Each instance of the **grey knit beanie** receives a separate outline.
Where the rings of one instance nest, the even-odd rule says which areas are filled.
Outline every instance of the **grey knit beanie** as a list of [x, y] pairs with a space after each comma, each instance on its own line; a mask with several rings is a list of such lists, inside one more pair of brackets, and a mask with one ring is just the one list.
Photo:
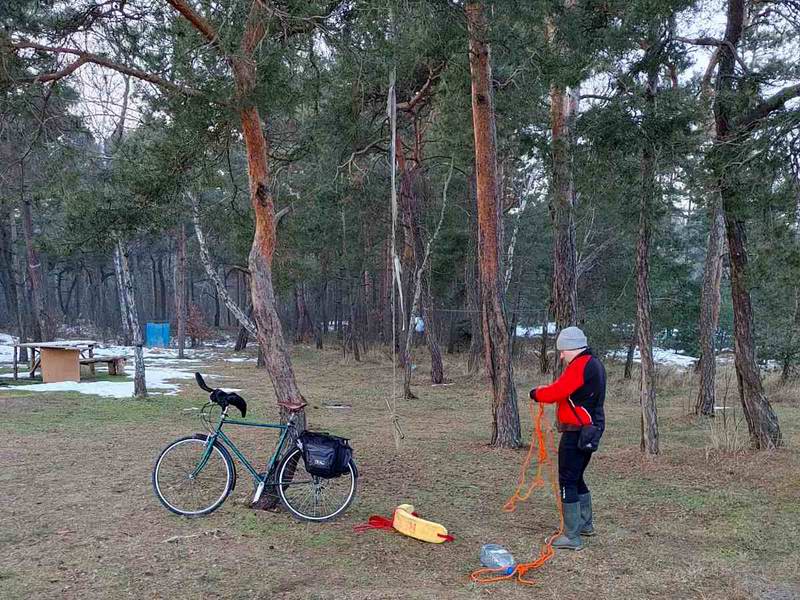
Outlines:
[[563, 329], [559, 334], [556, 341], [556, 347], [559, 351], [566, 350], [572, 350], [581, 349], [587, 347], [588, 345], [587, 339], [583, 331], [577, 327], [571, 326]]

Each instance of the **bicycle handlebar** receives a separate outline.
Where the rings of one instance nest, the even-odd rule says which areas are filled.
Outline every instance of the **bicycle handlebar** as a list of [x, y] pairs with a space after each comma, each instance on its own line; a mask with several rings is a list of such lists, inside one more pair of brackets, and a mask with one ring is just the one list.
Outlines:
[[240, 396], [234, 392], [226, 392], [220, 389], [213, 389], [208, 386], [199, 372], [195, 372], [195, 378], [199, 387], [205, 391], [210, 392], [210, 402], [217, 403], [224, 411], [229, 405], [233, 406], [239, 410], [243, 418], [246, 416], [247, 408], [246, 401]]

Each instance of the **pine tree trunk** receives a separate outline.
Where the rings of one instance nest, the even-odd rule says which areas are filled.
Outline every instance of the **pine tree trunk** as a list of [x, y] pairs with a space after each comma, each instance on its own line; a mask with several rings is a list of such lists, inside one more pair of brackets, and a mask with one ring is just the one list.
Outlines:
[[623, 378], [628, 380], [632, 379], [633, 360], [638, 340], [638, 316], [634, 328], [633, 335], [628, 345]]
[[[573, 182], [571, 153], [572, 149], [572, 125], [577, 107], [577, 101], [572, 92], [567, 92], [553, 85], [551, 92], [552, 174], [551, 209], [554, 235], [553, 248], [553, 279], [551, 300], [557, 331], [577, 323], [577, 255], [575, 223], [574, 219], [575, 197]], [[561, 361], [557, 359], [557, 368], [553, 371], [556, 378], [561, 370]]]
[[186, 332], [187, 310], [186, 285], [186, 273], [187, 263], [186, 248], [187, 244], [185, 226], [182, 224], [177, 227], [175, 265], [174, 272], [175, 302], [175, 307], [177, 334], [177, 338], [178, 358], [185, 359]]
[[436, 385], [444, 383], [444, 375], [441, 351], [435, 327], [436, 323], [432, 309], [432, 299], [427, 291], [423, 293], [423, 318], [425, 326], [425, 336], [429, 352], [431, 356], [431, 383]]
[[76, 321], [80, 320], [82, 311], [82, 284], [83, 280], [82, 273], [82, 268], [80, 267], [76, 270], [75, 277], [76, 284], [75, 293], [75, 319]]
[[[238, 333], [236, 342], [233, 350], [237, 352], [244, 350], [247, 346], [249, 342], [250, 334], [247, 328], [243, 326], [241, 326]], [[246, 309], [248, 318], [252, 318], [252, 303], [248, 293], [247, 302], [247, 307]]]
[[117, 238], [115, 250], [115, 265], [119, 264], [120, 278], [122, 282], [126, 313], [123, 318], [128, 322], [131, 333], [134, 350], [135, 373], [134, 378], [134, 396], [141, 398], [147, 396], [142, 335], [136, 306], [135, 291], [130, 271], [125, 247], [121, 239]]
[[540, 369], [540, 373], [544, 375], [548, 373], [550, 368], [550, 362], [548, 354], [549, 336], [549, 314], [546, 310], [543, 315], [544, 317], [542, 324], [542, 334], [540, 340], [540, 358], [539, 362]]
[[157, 263], [158, 268], [159, 288], [159, 296], [160, 300], [159, 309], [159, 317], [161, 321], [167, 321], [167, 294], [165, 277], [164, 273], [163, 256], [159, 256]]
[[[247, 155], [251, 201], [255, 218], [255, 232], [249, 258], [252, 306], [256, 324], [256, 335], [263, 351], [266, 368], [269, 372], [278, 403], [282, 405], [300, 404], [305, 402], [297, 384], [277, 311], [272, 281], [272, 260], [276, 245], [274, 203], [270, 189], [267, 142], [263, 132], [260, 114], [255, 105], [250, 104], [243, 107], [240, 112]], [[255, 82], [255, 63], [240, 64], [236, 87], [239, 91], [252, 90], [246, 86]], [[299, 432], [305, 428], [305, 412], [301, 411], [296, 422]], [[288, 419], [289, 413], [283, 406], [281, 412], [282, 421]]]
[[468, 193], [470, 205], [470, 250], [465, 266], [466, 295], [468, 316], [470, 320], [470, 329], [471, 335], [467, 370], [470, 375], [475, 374], [479, 371], [483, 350], [483, 340], [481, 318], [481, 304], [480, 277], [477, 258], [479, 245], [478, 241], [477, 204], [477, 193], [474, 173], [468, 180]]
[[[657, 192], [654, 140], [649, 135], [645, 135], [642, 157], [642, 177], [639, 224], [636, 258], [636, 285], [638, 342], [641, 360], [640, 377], [640, 398], [642, 425], [641, 450], [651, 457], [659, 454], [659, 441], [655, 387], [655, 365], [653, 360], [650, 285], [650, 243], [652, 231], [652, 219]], [[649, 72], [645, 98], [646, 105], [645, 124], [646, 133], [650, 133], [647, 126], [652, 114], [658, 82], [658, 70]]]
[[739, 197], [742, 192], [738, 183], [739, 140], [732, 124], [735, 118], [734, 103], [738, 94], [734, 88], [735, 74], [735, 52], [742, 34], [746, 9], [744, 0], [729, 0], [725, 38], [720, 46], [715, 99], [715, 116], [716, 138], [712, 156], [712, 165], [722, 201], [730, 261], [732, 302], [734, 315], [735, 363], [740, 397], [748, 427], [752, 446], [757, 449], [769, 449], [783, 444], [777, 417], [764, 393], [756, 358], [753, 330], [753, 315], [748, 282], [748, 258], [746, 248], [746, 228]]
[[128, 346], [132, 345], [132, 333], [129, 315], [130, 310], [128, 306], [128, 302], [125, 291], [125, 284], [123, 274], [123, 270], [120, 254], [118, 249], [119, 245], [115, 243], [114, 259], [115, 274], [119, 301], [120, 315], [120, 319], [122, 324], [123, 336], [123, 345]]
[[151, 253], [149, 256], [151, 264], [151, 275], [152, 297], [152, 309], [151, 313], [153, 322], [159, 319], [159, 307], [160, 305], [158, 296], [157, 265], [155, 259]]
[[301, 283], [297, 283], [294, 287], [295, 308], [296, 322], [297, 323], [295, 337], [295, 343], [310, 343], [314, 338], [314, 328], [312, 319], [308, 310], [305, 298], [305, 284]]
[[[444, 378], [441, 352], [436, 334], [436, 317], [432, 310], [432, 299], [425, 281], [425, 243], [422, 238], [420, 210], [417, 189], [419, 172], [417, 168], [407, 169], [399, 137], [397, 143], [397, 154], [401, 177], [399, 200], [402, 208], [407, 252], [404, 253], [406, 257], [406, 271], [408, 275], [408, 292], [405, 297], [414, 296], [412, 310], [417, 311], [423, 320], [425, 329], [425, 338], [431, 357], [431, 379], [433, 384], [441, 384]], [[420, 296], [417, 298], [415, 286], [421, 286]], [[413, 338], [413, 327], [406, 333]], [[410, 393], [410, 384], [407, 384], [407, 392]], [[406, 348], [410, 347], [410, 343], [406, 343]], [[410, 371], [406, 371], [410, 378]]]
[[503, 292], [503, 274], [500, 263], [501, 246], [501, 204], [498, 191], [497, 164], [490, 50], [487, 40], [488, 29], [481, 3], [469, 3], [466, 8], [469, 37], [469, 55], [477, 185], [479, 257], [482, 304], [481, 309], [485, 364], [493, 395], [492, 409], [493, 417], [491, 445], [501, 447], [518, 448], [521, 443], [519, 417], [511, 356], [511, 348]]
[[714, 416], [715, 396], [716, 362], [715, 337], [718, 326], [721, 300], [720, 289], [725, 248], [724, 236], [725, 226], [721, 203], [717, 194], [710, 215], [710, 225], [704, 269], [703, 285], [701, 294], [699, 327], [700, 357], [698, 362], [699, 380], [699, 390], [695, 410], [696, 414]]
[[[29, 341], [29, 313], [25, 299], [25, 274], [21, 264], [19, 254], [16, 250], [18, 238], [17, 220], [12, 216], [10, 223], [10, 237], [12, 252], [12, 267], [13, 283], [16, 297], [17, 313], [17, 325], [20, 343], [25, 343]], [[19, 349], [19, 359], [27, 362], [28, 354], [27, 348], [23, 347]]]
[[0, 197], [0, 282], [3, 287], [6, 305], [9, 311], [10, 321], [18, 325], [18, 334], [21, 338], [21, 331], [17, 298], [16, 276], [14, 266], [14, 253], [13, 240], [15, 236], [11, 231], [16, 225], [11, 222], [15, 219], [9, 203]]
[[23, 231], [27, 256], [28, 276], [32, 303], [33, 331], [34, 341], [52, 340], [55, 334], [52, 322], [46, 310], [44, 294], [45, 294], [41, 259], [34, 245], [34, 237], [32, 219], [31, 200], [27, 197], [23, 197], [22, 204], [22, 213]]

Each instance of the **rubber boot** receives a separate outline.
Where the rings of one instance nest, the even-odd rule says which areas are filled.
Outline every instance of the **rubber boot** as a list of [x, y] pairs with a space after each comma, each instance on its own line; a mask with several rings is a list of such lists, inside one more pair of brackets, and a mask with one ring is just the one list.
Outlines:
[[594, 536], [596, 533], [593, 527], [592, 504], [592, 500], [591, 493], [587, 493], [583, 494], [579, 494], [580, 514], [582, 526], [579, 532], [581, 536]]
[[579, 532], [582, 526], [580, 506], [580, 502], [562, 503], [564, 526], [563, 534], [557, 537], [552, 543], [553, 548], [574, 550], [578, 551], [583, 549], [582, 541]]

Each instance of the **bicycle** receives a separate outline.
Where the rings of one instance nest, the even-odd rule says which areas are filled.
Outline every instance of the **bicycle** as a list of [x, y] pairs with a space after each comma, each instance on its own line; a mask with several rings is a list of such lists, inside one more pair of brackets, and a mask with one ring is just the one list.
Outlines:
[[[299, 441], [279, 460], [290, 433], [295, 433], [295, 417], [303, 405], [290, 408], [291, 414], [286, 424], [253, 422], [229, 417], [228, 410], [232, 405], [240, 411], [243, 419], [246, 415], [246, 402], [240, 395], [208, 387], [199, 372], [194, 375], [200, 388], [210, 393], [210, 399], [201, 410], [201, 417], [208, 426], [209, 434], [197, 433], [174, 440], [161, 452], [153, 468], [152, 483], [155, 494], [164, 507], [176, 514], [188, 517], [198, 517], [210, 514], [223, 504], [236, 485], [237, 474], [232, 452], [253, 478], [255, 489], [253, 503], [258, 501], [266, 488], [274, 488], [282, 503], [294, 517], [301, 520], [321, 522], [332, 519], [344, 512], [355, 497], [358, 472], [353, 460], [348, 461], [346, 472], [338, 478], [326, 479], [310, 474], [306, 469]], [[263, 472], [259, 472], [222, 429], [224, 425], [264, 428], [281, 430], [280, 436]], [[215, 404], [222, 409], [216, 424], [212, 428], [210, 413]]]

